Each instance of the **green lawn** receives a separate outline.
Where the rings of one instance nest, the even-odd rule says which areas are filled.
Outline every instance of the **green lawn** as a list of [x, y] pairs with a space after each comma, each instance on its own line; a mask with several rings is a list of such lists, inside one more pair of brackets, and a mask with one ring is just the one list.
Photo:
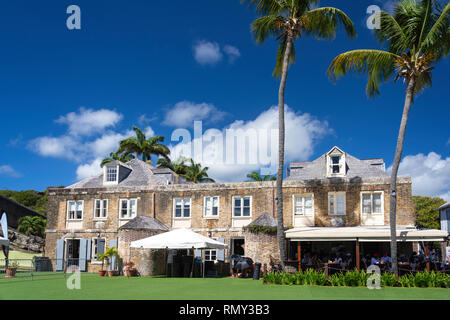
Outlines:
[[123, 277], [103, 278], [93, 274], [84, 274], [81, 279], [81, 290], [70, 290], [66, 288], [66, 279], [53, 277], [41, 278], [32, 281], [28, 279], [0, 279], [0, 299], [120, 299], [153, 299], [168, 300], [172, 299], [187, 300], [241, 300], [270, 300], [279, 299], [284, 300], [333, 299], [380, 299], [384, 300], [401, 299], [433, 299], [450, 300], [450, 289], [392, 288], [383, 288], [379, 290], [370, 290], [366, 288], [351, 288], [263, 285], [262, 280], [221, 278], [217, 279], [156, 278], [152, 277], [128, 278]]
[[[43, 253], [31, 253], [20, 251], [15, 250], [11, 250], [9, 253], [9, 258], [10, 260], [14, 260], [20, 264], [18, 265], [22, 268], [30, 268], [31, 266], [33, 257], [36, 256], [41, 257]], [[2, 250], [0, 250], [0, 260], [6, 259], [5, 258], [5, 257]], [[4, 265], [4, 261], [0, 261], [0, 265]]]

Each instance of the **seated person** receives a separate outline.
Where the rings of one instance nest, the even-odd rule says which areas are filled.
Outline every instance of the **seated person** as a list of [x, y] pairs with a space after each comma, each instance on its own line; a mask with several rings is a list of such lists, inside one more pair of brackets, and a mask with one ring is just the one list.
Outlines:
[[310, 258], [309, 253], [306, 253], [304, 257], [302, 259], [302, 264], [309, 265], [313, 264], [312, 263]]
[[380, 261], [378, 253], [374, 253], [372, 258], [371, 259], [371, 265], [375, 265], [380, 264]]
[[392, 261], [391, 257], [388, 256], [386, 251], [385, 253], [384, 251], [383, 256], [381, 259], [381, 263], [384, 264], [391, 264], [392, 262]]

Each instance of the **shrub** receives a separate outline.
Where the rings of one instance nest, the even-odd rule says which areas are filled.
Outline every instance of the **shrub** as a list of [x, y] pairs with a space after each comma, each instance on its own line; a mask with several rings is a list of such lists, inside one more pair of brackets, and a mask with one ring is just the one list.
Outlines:
[[396, 286], [397, 282], [395, 274], [388, 272], [386, 272], [381, 274], [381, 285], [385, 287], [392, 287]]

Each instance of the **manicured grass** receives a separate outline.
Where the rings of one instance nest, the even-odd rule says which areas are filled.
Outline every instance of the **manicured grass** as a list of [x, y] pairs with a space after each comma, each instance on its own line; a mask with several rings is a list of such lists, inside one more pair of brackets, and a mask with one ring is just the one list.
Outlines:
[[293, 300], [327, 299], [336, 300], [346, 299], [350, 300], [365, 299], [398, 300], [419, 299], [450, 300], [450, 289], [422, 288], [383, 288], [379, 290], [371, 290], [364, 288], [324, 287], [308, 286], [286, 286], [264, 285], [261, 280], [257, 281], [250, 279], [231, 279], [227, 278], [211, 279], [162, 278], [152, 277], [127, 278], [123, 277], [103, 278], [93, 274], [83, 274], [81, 280], [81, 290], [69, 290], [66, 286], [66, 280], [59, 275], [59, 279], [51, 276], [38, 278], [32, 281], [28, 279], [0, 279], [0, 299], [116, 299], [121, 300], [125, 299], [190, 300]]
[[[11, 250], [9, 253], [9, 259], [12, 260], [16, 260], [19, 264], [20, 267], [25, 268], [30, 268], [32, 263], [33, 262], [31, 262], [34, 256], [41, 257], [43, 253], [31, 253], [20, 251], [15, 250]], [[0, 260], [6, 259], [5, 258], [5, 257], [1, 249], [0, 252]], [[4, 265], [4, 261], [0, 261], [0, 265]]]

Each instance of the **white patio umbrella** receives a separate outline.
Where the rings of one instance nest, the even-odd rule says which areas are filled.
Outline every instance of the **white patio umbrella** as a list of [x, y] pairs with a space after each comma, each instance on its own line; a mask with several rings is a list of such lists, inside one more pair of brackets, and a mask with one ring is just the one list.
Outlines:
[[[143, 239], [131, 242], [130, 247], [133, 248], [162, 249], [225, 249], [228, 245], [201, 235], [188, 229], [176, 229], [172, 231], [167, 232]], [[203, 265], [204, 261], [202, 261]]]

